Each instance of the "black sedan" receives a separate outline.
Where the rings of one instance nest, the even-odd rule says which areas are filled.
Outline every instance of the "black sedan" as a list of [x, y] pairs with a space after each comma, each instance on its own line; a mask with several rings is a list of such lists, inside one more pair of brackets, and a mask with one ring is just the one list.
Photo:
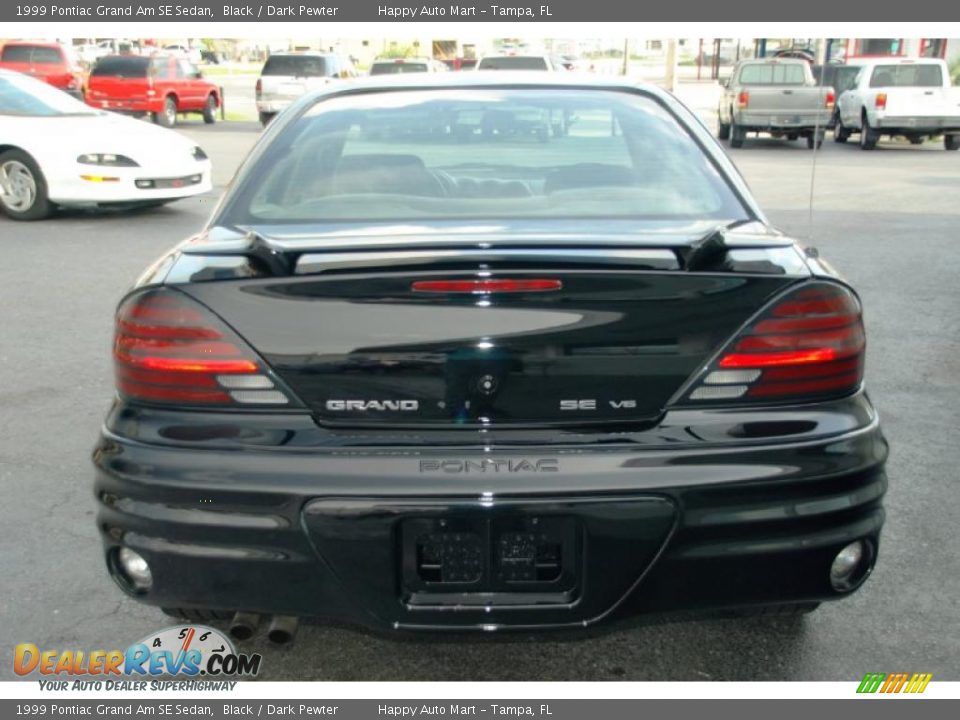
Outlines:
[[153, 264], [118, 306], [114, 349], [117, 394], [94, 454], [98, 516], [108, 572], [125, 593], [191, 619], [231, 618], [234, 636], [248, 638], [262, 618], [277, 641], [289, 640], [298, 618], [328, 618], [391, 631], [579, 628], [630, 615], [711, 609], [801, 613], [860, 588], [878, 559], [887, 446], [863, 384], [865, 341], [859, 297], [829, 266], [768, 225], [732, 162], [692, 113], [660, 89], [562, 76], [475, 73], [450, 79], [444, 74], [340, 84], [301, 99], [267, 129], [206, 227]]

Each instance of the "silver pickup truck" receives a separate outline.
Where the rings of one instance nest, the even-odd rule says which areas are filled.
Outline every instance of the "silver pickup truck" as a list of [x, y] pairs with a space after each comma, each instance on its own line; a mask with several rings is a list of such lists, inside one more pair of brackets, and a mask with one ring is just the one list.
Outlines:
[[772, 58], [742, 61], [737, 64], [731, 77], [724, 85], [724, 92], [718, 107], [719, 139], [729, 139], [731, 147], [740, 148], [748, 132], [766, 132], [777, 138], [784, 137], [792, 141], [804, 136], [809, 148], [819, 147], [823, 140], [824, 132], [831, 122], [835, 100], [835, 93], [832, 87], [821, 87], [817, 85], [808, 62], [804, 60]]

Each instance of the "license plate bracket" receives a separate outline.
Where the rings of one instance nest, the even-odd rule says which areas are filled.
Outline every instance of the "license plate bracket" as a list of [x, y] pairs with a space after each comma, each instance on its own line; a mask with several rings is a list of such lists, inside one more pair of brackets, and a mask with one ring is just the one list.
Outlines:
[[498, 515], [493, 517], [474, 516], [406, 519], [402, 522], [400, 535], [402, 594], [410, 604], [445, 604], [450, 601], [462, 604], [516, 604], [524, 598], [536, 598], [536, 602], [568, 602], [579, 585], [581, 574], [582, 531], [576, 518], [557, 516]]

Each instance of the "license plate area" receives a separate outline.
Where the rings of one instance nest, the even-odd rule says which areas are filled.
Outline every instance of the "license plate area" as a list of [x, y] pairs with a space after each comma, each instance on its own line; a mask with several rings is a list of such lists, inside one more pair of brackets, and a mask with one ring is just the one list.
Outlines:
[[411, 605], [492, 605], [570, 603], [577, 595], [581, 578], [581, 530], [575, 517], [502, 516], [488, 517], [415, 518], [403, 521], [400, 530], [401, 572], [403, 601]]

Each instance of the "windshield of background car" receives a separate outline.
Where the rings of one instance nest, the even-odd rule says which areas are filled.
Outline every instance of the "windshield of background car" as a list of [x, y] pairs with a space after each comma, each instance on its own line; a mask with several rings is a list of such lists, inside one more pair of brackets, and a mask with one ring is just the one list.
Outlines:
[[0, 76], [0, 115], [11, 116], [38, 116], [45, 117], [71, 115], [92, 115], [101, 113], [71, 97], [59, 89], [29, 78], [19, 78], [7, 76]]
[[99, 59], [91, 72], [91, 76], [102, 77], [137, 78], [147, 78], [151, 58], [139, 56], [112, 56]]
[[483, 70], [548, 70], [546, 59], [542, 57], [506, 56], [504, 57], [489, 57], [481, 59], [478, 69]]
[[370, 75], [377, 75], [427, 72], [428, 68], [427, 63], [392, 62], [379, 62], [375, 63], [371, 66]]
[[923, 65], [879, 65], [874, 68], [870, 80], [870, 87], [942, 87], [944, 82], [940, 65]]
[[803, 85], [807, 81], [803, 66], [793, 63], [767, 63], [765, 64], [747, 64], [742, 67], [739, 78], [740, 84], [757, 85]]
[[328, 75], [328, 63], [326, 57], [275, 55], [268, 58], [264, 66], [261, 75], [266, 76], [322, 77]]
[[225, 212], [227, 222], [405, 221], [431, 219], [541, 217], [688, 219], [738, 220], [748, 217], [743, 206], [703, 150], [669, 111], [652, 98], [638, 93], [575, 89], [496, 89], [470, 88], [362, 93], [320, 100], [280, 132], [246, 177]]

